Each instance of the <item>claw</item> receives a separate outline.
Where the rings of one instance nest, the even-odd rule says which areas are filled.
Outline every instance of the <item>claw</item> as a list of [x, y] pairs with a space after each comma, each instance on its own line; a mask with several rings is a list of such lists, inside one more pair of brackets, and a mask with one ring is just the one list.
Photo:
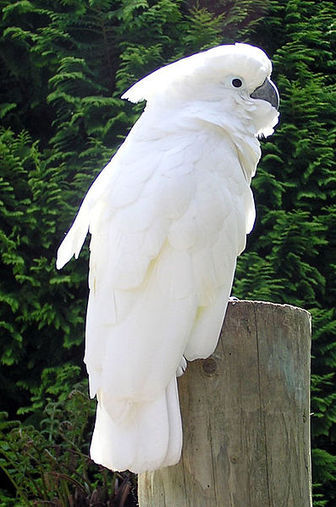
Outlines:
[[187, 362], [183, 355], [182, 358], [177, 368], [176, 372], [176, 376], [178, 377], [183, 375], [187, 367]]

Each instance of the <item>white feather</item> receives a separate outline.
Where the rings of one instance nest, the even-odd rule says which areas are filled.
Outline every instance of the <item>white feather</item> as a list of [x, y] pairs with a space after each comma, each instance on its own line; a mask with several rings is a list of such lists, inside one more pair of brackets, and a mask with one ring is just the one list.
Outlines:
[[[242, 44], [216, 48], [180, 61], [157, 71], [132, 87], [124, 96], [134, 101], [147, 99], [147, 107], [122, 146], [91, 187], [68, 234], [58, 252], [57, 267], [61, 268], [73, 255], [78, 256], [88, 230], [91, 234], [90, 251], [89, 300], [87, 313], [85, 358], [90, 380], [90, 394], [98, 398], [97, 416], [91, 449], [92, 459], [114, 470], [146, 471], [176, 463], [180, 457], [182, 437], [176, 378], [185, 368], [185, 360], [209, 356], [216, 346], [231, 289], [237, 257], [244, 248], [247, 234], [252, 228], [255, 214], [252, 194], [249, 185], [260, 156], [257, 134], [261, 131], [270, 132], [277, 119], [277, 113], [271, 106], [250, 98], [249, 94], [270, 76], [271, 63], [261, 50]], [[240, 91], [231, 87], [232, 76], [239, 76], [245, 84]]]
[[171, 465], [176, 463], [180, 457], [182, 444], [182, 429], [178, 398], [176, 378], [174, 376], [166, 388], [156, 400], [149, 402], [141, 402], [133, 405], [126, 417], [120, 420], [111, 417], [105, 409], [103, 400], [98, 395], [98, 402], [96, 420], [90, 451], [92, 460], [113, 470], [131, 469], [136, 473]]

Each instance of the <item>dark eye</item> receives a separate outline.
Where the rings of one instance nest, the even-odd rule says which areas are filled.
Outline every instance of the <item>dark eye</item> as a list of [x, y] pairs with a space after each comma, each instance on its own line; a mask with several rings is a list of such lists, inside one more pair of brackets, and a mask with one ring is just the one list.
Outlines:
[[232, 85], [237, 88], [241, 87], [242, 86], [242, 82], [241, 79], [237, 78], [236, 78], [232, 80]]

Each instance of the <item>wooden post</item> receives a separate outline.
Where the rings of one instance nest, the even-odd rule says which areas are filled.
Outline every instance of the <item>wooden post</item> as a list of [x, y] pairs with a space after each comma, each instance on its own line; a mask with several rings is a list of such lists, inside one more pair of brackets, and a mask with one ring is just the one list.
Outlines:
[[181, 462], [175, 466], [139, 475], [139, 506], [146, 507], [311, 507], [310, 412], [309, 396], [310, 378], [310, 314], [306, 311], [292, 306], [252, 301], [230, 302], [217, 350], [210, 358], [189, 363], [187, 371], [179, 380], [179, 387], [184, 436], [183, 452]]

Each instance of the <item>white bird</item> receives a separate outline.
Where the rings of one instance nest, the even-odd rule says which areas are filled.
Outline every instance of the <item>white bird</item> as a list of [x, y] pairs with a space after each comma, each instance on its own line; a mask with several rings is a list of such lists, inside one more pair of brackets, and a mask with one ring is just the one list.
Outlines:
[[250, 184], [260, 157], [259, 137], [271, 134], [278, 119], [278, 92], [270, 80], [271, 62], [262, 50], [244, 43], [217, 47], [180, 60], [154, 72], [131, 87], [122, 97], [134, 102], [147, 100], [146, 108], [121, 147], [90, 188], [74, 222], [58, 251], [57, 268], [62, 268], [74, 254], [77, 259], [88, 231], [91, 235], [89, 284], [90, 292], [87, 312], [85, 361], [89, 375], [90, 395], [98, 400], [96, 420], [91, 447], [91, 456], [94, 461], [113, 470], [130, 470], [137, 473], [176, 464], [181, 456], [182, 430], [176, 376], [184, 372], [187, 360], [208, 357], [216, 347], [231, 290], [237, 257], [245, 247], [246, 235], [252, 228], [256, 216]]

